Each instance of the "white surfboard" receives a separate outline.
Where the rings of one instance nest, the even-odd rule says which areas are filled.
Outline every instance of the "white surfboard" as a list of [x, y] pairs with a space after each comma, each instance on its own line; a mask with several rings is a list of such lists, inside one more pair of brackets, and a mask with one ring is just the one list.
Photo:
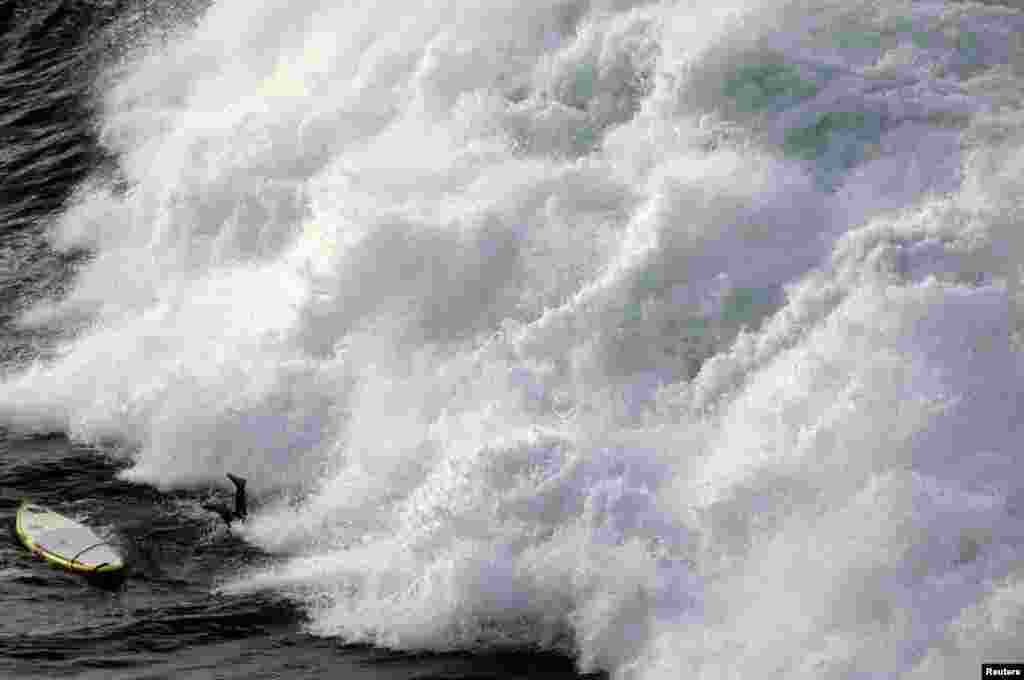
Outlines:
[[39, 505], [24, 502], [18, 511], [16, 521], [16, 533], [26, 548], [50, 562], [72, 572], [104, 576], [122, 574], [125, 567], [124, 561], [115, 548], [85, 525]]

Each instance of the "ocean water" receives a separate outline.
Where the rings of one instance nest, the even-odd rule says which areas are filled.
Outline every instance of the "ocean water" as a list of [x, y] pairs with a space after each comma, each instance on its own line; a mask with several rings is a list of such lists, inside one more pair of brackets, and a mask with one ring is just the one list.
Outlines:
[[[561, 677], [592, 673], [617, 680], [700, 678], [968, 678], [985, 662], [1024, 661], [1024, 460], [1017, 437], [1024, 422], [1024, 7], [1014, 2], [768, 0], [737, 2], [586, 0], [385, 2], [302, 0], [127, 3], [67, 1], [0, 11], [5, 23], [3, 145], [3, 248], [2, 507], [7, 518], [26, 494], [105, 527], [137, 566], [121, 592], [95, 591], [5, 547], [3, 597], [18, 613], [1, 624], [0, 645], [16, 673], [144, 677]], [[249, 479], [251, 520], [230, 532], [199, 507], [210, 495], [227, 492], [225, 472]]]

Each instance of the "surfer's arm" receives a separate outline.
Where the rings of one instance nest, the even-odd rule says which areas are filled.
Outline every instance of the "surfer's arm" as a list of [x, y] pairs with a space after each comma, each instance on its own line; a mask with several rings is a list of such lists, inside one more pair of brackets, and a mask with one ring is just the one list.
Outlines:
[[206, 510], [218, 514], [229, 526], [234, 518], [233, 513], [224, 505], [217, 503], [204, 503], [201, 507]]
[[225, 476], [235, 485], [235, 516], [239, 519], [244, 520], [247, 516], [246, 480], [238, 476], [229, 473]]

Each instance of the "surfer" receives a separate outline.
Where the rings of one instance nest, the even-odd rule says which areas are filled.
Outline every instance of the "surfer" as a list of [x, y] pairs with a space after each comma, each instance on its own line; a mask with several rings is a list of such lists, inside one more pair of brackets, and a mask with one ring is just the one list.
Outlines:
[[247, 518], [246, 491], [246, 480], [229, 472], [226, 476], [235, 485], [235, 507], [233, 511], [223, 503], [205, 503], [201, 506], [207, 510], [216, 513], [230, 526], [234, 520], [243, 521]]

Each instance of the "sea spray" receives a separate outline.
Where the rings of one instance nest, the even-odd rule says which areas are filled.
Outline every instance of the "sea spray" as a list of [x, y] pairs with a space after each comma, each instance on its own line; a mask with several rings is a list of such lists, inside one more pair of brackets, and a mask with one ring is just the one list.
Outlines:
[[230, 470], [249, 478], [255, 503], [243, 537], [275, 556], [275, 566], [237, 574], [224, 590], [281, 592], [306, 606], [314, 633], [403, 649], [442, 650], [540, 646], [572, 653], [583, 670], [606, 670], [616, 678], [965, 676], [981, 662], [1021, 658], [1024, 494], [1017, 438], [1021, 407], [1019, 206], [1024, 134], [1020, 11], [990, 3], [720, 3], [568, 2], [331, 3], [215, 2], [192, 29], [133, 55], [104, 78], [101, 138], [118, 162], [121, 184], [88, 183], [52, 230], [54, 245], [92, 251], [67, 296], [26, 313], [22, 324], [61, 326], [74, 336], [52, 360], [35, 364], [0, 384], [0, 417], [6, 426], [39, 431], [59, 429], [89, 443], [117, 439], [132, 460], [125, 476], [164, 488], [210, 483]]

